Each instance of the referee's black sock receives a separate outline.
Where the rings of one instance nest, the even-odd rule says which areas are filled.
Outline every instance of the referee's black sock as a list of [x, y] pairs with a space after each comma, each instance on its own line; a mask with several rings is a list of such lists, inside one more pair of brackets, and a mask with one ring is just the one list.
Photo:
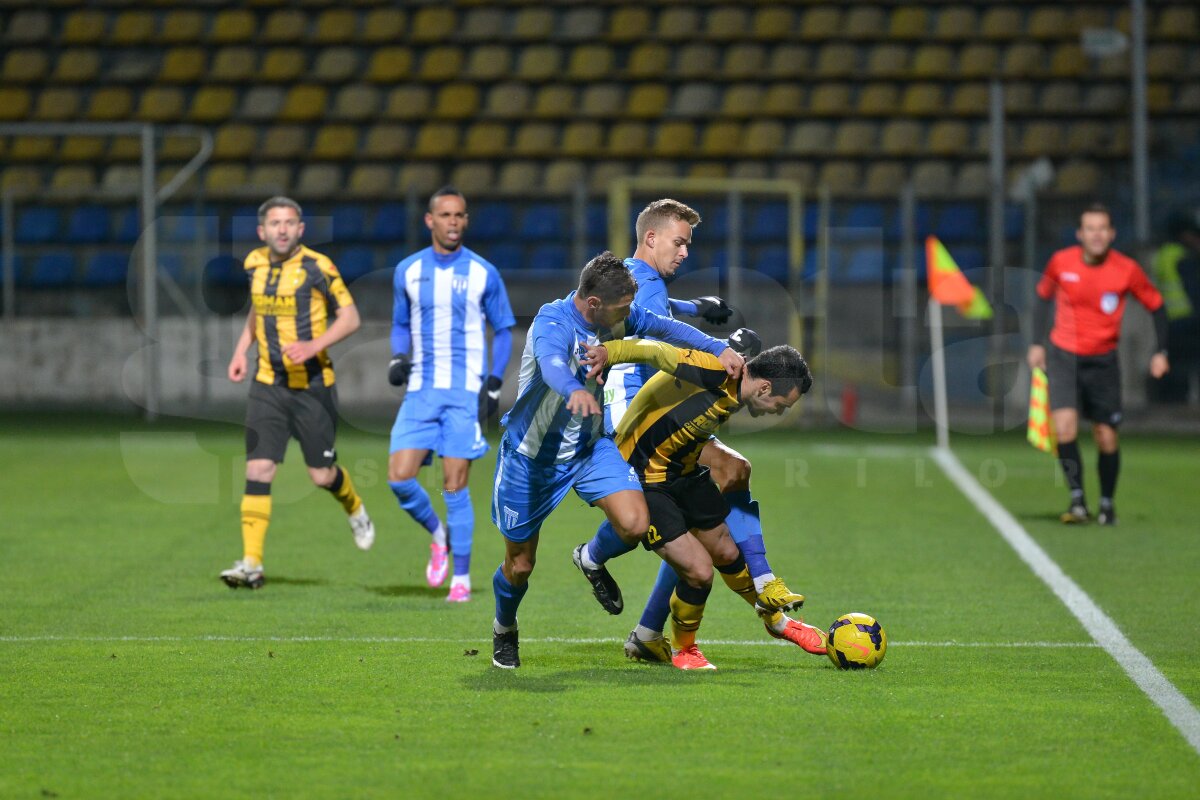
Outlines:
[[1076, 439], [1069, 442], [1059, 442], [1057, 446], [1059, 461], [1068, 484], [1072, 503], [1083, 503], [1084, 494], [1083, 490], [1081, 460]]
[[1100, 480], [1102, 505], [1106, 500], [1110, 505], [1115, 493], [1120, 466], [1120, 454], [1119, 449], [1111, 453], [1100, 453], [1098, 459], [1098, 465]]

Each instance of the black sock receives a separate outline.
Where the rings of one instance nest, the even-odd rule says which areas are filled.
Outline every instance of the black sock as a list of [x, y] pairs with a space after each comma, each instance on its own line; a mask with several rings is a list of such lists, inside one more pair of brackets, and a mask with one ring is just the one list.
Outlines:
[[1083, 493], [1081, 461], [1077, 441], [1059, 442], [1057, 446], [1058, 450], [1058, 458], [1069, 487], [1072, 502], [1083, 503]]
[[1115, 492], [1120, 466], [1120, 454], [1119, 449], [1111, 453], [1099, 453], [1098, 463], [1101, 491], [1101, 503], [1107, 501], [1110, 505]]

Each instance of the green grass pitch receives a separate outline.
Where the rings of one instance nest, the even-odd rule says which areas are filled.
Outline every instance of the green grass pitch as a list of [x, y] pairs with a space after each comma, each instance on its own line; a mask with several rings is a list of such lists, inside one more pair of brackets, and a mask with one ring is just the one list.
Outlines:
[[[359, 553], [335, 501], [310, 487], [295, 446], [279, 473], [266, 551], [267, 585], [261, 592], [229, 591], [215, 577], [240, 554], [241, 430], [229, 424], [47, 416], [0, 416], [4, 469], [0, 556], [0, 797], [785, 797], [1196, 797], [1200, 756], [943, 475], [928, 454], [929, 437], [778, 431], [729, 439], [753, 460], [769, 555], [777, 572], [808, 597], [804, 618], [826, 628], [840, 613], [863, 610], [881, 620], [892, 644], [877, 671], [840, 673], [827, 660], [769, 640], [746, 605], [717, 584], [701, 631], [702, 647], [719, 671], [701, 675], [628, 663], [620, 650], [649, 590], [658, 559], [640, 550], [613, 563], [628, 606], [618, 619], [605, 615], [570, 562], [570, 548], [592, 535], [601, 516], [572, 495], [548, 521], [521, 618], [523, 668], [511, 673], [490, 666], [491, 576], [503, 548], [488, 515], [494, 451], [472, 473], [476, 518], [473, 602], [453, 607], [423, 582], [428, 537], [402, 516], [385, 483], [386, 436], [344, 426], [338, 446], [378, 526], [376, 548]], [[1126, 436], [1116, 529], [1062, 526], [1054, 518], [1066, 503], [1053, 461], [1014, 436], [959, 436], [953, 445], [961, 460], [1193, 705], [1200, 705], [1200, 551], [1195, 439]], [[1095, 498], [1094, 448], [1084, 443], [1091, 497]]]

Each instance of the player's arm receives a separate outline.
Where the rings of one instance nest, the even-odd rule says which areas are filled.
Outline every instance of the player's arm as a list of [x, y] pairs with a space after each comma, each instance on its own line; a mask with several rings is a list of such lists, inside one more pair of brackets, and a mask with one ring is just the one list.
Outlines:
[[1031, 369], [1046, 369], [1046, 351], [1045, 346], [1054, 318], [1055, 307], [1053, 300], [1057, 287], [1058, 260], [1056, 256], [1051, 258], [1036, 286], [1033, 313], [1033, 323], [1032, 340], [1027, 352], [1027, 363]]
[[407, 384], [412, 368], [410, 353], [411, 347], [411, 334], [409, 300], [404, 281], [404, 273], [398, 265], [394, 271], [393, 284], [394, 293], [392, 323], [390, 338], [392, 355], [388, 369], [388, 382], [394, 386], [403, 386]]
[[1169, 362], [1167, 356], [1169, 322], [1162, 295], [1136, 263], [1129, 290], [1152, 315], [1156, 339], [1156, 347], [1150, 363], [1150, 374], [1156, 379], [1161, 378], [1169, 372]]
[[317, 354], [348, 337], [358, 330], [361, 324], [360, 316], [355, 305], [351, 303], [337, 308], [334, 322], [319, 336], [310, 340], [298, 340], [285, 347], [283, 351], [285, 356], [294, 363], [303, 363]]
[[663, 342], [638, 339], [611, 341], [595, 347], [585, 346], [588, 355], [580, 361], [591, 368], [587, 377], [594, 377], [607, 365], [619, 363], [639, 363], [648, 364], [660, 371], [666, 372], [690, 383], [707, 388], [715, 388], [723, 384], [728, 378], [725, 368], [718, 358], [709, 353], [692, 349], [682, 349]]
[[481, 301], [487, 318], [493, 330], [493, 337], [491, 353], [491, 370], [484, 376], [478, 399], [478, 418], [481, 423], [497, 413], [504, 374], [511, 355], [512, 341], [511, 329], [515, 322], [504, 284], [498, 273], [493, 270], [489, 272], [488, 283]]
[[227, 369], [227, 375], [232, 382], [240, 382], [245, 376], [247, 372], [247, 361], [246, 352], [254, 338], [256, 313], [252, 303], [244, 326], [235, 345], [234, 351]]
[[539, 315], [534, 321], [531, 331], [534, 355], [541, 372], [543, 381], [566, 401], [566, 406], [573, 415], [585, 417], [601, 413], [600, 406], [593, 394], [587, 390], [579, 380], [570, 363], [574, 341], [573, 330], [568, 324]]
[[672, 313], [685, 316], [700, 317], [712, 324], [724, 324], [733, 313], [733, 309], [721, 298], [717, 296], [706, 296], [688, 300], [669, 299], [669, 303]]
[[635, 305], [627, 322], [627, 330], [634, 335], [645, 335], [684, 348], [704, 351], [718, 357], [730, 377], [740, 376], [745, 360], [729, 347], [727, 342], [710, 337], [691, 326], [673, 319], [655, 314]]

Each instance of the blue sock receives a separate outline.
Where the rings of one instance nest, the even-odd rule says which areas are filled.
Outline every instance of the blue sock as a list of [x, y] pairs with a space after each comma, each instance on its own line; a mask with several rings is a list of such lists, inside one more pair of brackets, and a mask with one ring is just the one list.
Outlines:
[[502, 566], [497, 568], [493, 578], [493, 586], [496, 610], [495, 620], [505, 627], [512, 627], [516, 625], [518, 608], [528, 588], [528, 582], [520, 586], [514, 586], [504, 577]]
[[678, 580], [677, 574], [666, 562], [662, 562], [653, 588], [640, 619], [639, 624], [651, 630], [659, 632], [663, 631], [670, 612], [670, 600]]
[[751, 578], [772, 572], [766, 559], [758, 503], [752, 499], [750, 491], [746, 491], [730, 492], [725, 495], [731, 509], [726, 521], [733, 539], [739, 546], [746, 561]]
[[588, 555], [597, 565], [602, 565], [608, 560], [632, 551], [636, 548], [636, 544], [631, 545], [625, 542], [616, 534], [611, 522], [605, 520], [599, 527], [597, 533], [588, 543]]
[[474, 516], [468, 486], [456, 492], [443, 492], [447, 510], [446, 520], [449, 534], [449, 546], [453, 555], [454, 567], [454, 575], [465, 575], [469, 573], [470, 558], [473, 539]]
[[412, 518], [432, 533], [437, 529], [439, 522], [428, 494], [415, 478], [406, 480], [388, 483], [395, 495], [402, 509], [408, 513]]

